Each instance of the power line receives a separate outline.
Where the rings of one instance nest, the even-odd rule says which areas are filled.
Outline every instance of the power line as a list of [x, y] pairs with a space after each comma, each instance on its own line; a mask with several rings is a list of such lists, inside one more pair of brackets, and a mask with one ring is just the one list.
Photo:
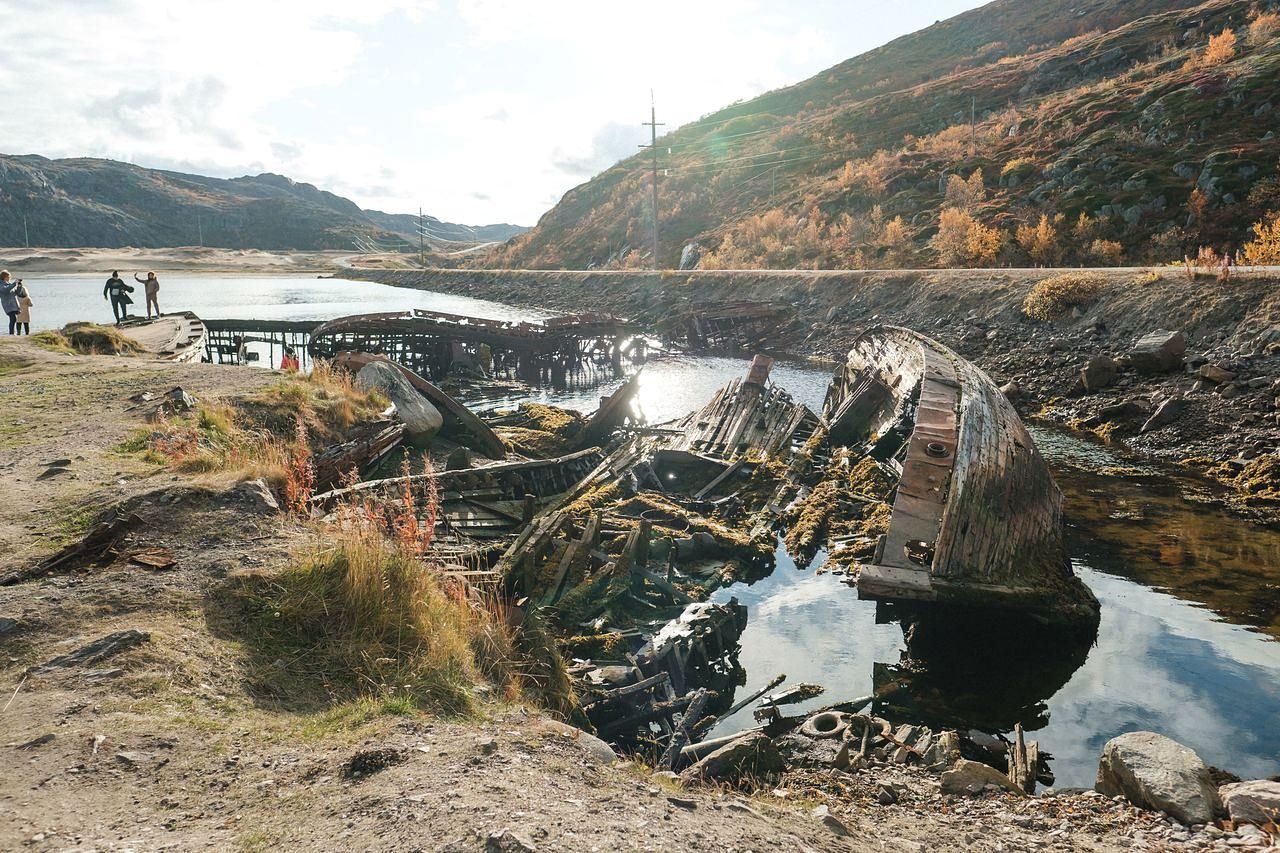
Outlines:
[[832, 153], [825, 144], [816, 143], [806, 145], [738, 157], [727, 159], [687, 165], [670, 167], [668, 171], [694, 171], [709, 168], [714, 169], [728, 164], [753, 160], [770, 157], [781, 157], [798, 152], [811, 150], [820, 148], [825, 149], [824, 154]]
[[658, 173], [658, 152], [656, 131], [659, 126], [665, 126], [665, 124], [656, 122], [656, 109], [654, 103], [653, 93], [651, 89], [651, 114], [650, 121], [641, 124], [651, 128], [651, 143], [647, 146], [641, 145], [640, 148], [650, 148], [652, 155], [651, 182], [651, 194], [653, 219], [652, 236], [652, 256], [654, 269], [659, 269], [659, 218], [657, 189]]

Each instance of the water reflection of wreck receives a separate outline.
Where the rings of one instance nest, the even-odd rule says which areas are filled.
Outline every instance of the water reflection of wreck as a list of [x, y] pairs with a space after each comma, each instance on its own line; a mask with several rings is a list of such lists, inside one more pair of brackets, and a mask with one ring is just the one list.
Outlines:
[[1085, 661], [1096, 635], [1096, 628], [1064, 634], [1060, 629], [1017, 620], [992, 619], [987, 611], [927, 603], [879, 601], [876, 606], [876, 622], [900, 624], [906, 645], [899, 662], [875, 662], [873, 673], [876, 714], [893, 719], [909, 719], [940, 727], [972, 728], [991, 733], [1010, 731], [1019, 723], [1030, 732], [1048, 724], [1048, 700], [1064, 686]]
[[889, 530], [879, 539], [872, 561], [859, 569], [857, 586], [864, 597], [929, 601], [1021, 610], [1053, 623], [1097, 622], [1098, 602], [1073, 573], [1065, 551], [1061, 493], [1013, 407], [987, 375], [946, 347], [920, 334], [901, 328], [876, 328], [858, 339], [831, 385], [824, 408], [831, 443], [862, 449], [896, 479]]

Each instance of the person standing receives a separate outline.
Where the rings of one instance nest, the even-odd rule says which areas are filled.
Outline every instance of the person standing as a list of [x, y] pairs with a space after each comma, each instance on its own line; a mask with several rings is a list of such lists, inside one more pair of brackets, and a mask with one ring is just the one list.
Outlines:
[[18, 312], [16, 317], [17, 333], [30, 335], [30, 309], [34, 303], [30, 296], [29, 291], [22, 279], [17, 279], [15, 293], [17, 297], [18, 307]]
[[19, 303], [17, 293], [18, 283], [11, 280], [10, 273], [6, 270], [0, 272], [0, 308], [9, 318], [9, 335], [16, 335], [17, 319], [19, 311]]
[[126, 284], [119, 276], [119, 271], [113, 271], [111, 278], [107, 280], [103, 290], [104, 300], [109, 298], [117, 324], [127, 318], [128, 306], [132, 301], [127, 294], [133, 291], [132, 287]]
[[134, 275], [135, 280], [144, 285], [147, 313], [148, 320], [152, 317], [152, 309], [154, 305], [156, 319], [160, 318], [160, 310], [158, 306], [158, 299], [159, 281], [154, 271], [149, 271], [145, 280], [138, 277], [136, 273]]

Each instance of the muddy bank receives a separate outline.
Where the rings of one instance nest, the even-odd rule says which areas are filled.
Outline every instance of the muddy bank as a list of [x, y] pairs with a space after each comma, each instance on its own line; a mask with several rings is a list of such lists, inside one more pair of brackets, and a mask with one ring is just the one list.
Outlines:
[[[1205, 464], [1249, 460], [1275, 447], [1280, 438], [1275, 384], [1280, 372], [1280, 294], [1274, 274], [1249, 273], [1224, 285], [1209, 276], [1191, 280], [1180, 270], [1109, 269], [1088, 271], [1098, 282], [1095, 296], [1046, 323], [1023, 313], [1024, 300], [1037, 283], [1065, 272], [1054, 270], [971, 270], [848, 272], [699, 271], [690, 273], [494, 271], [361, 271], [359, 277], [399, 286], [427, 289], [568, 312], [591, 310], [618, 312], [650, 327], [698, 302], [745, 300], [777, 303], [794, 309], [794, 321], [777, 335], [777, 346], [796, 354], [841, 359], [856, 336], [875, 323], [902, 325], [927, 332], [982, 367], [999, 383], [1014, 382], [1021, 394], [1016, 402], [1022, 415], [1085, 427], [1147, 455], [1176, 462], [1199, 457]], [[1185, 333], [1185, 354], [1168, 372], [1140, 373], [1125, 361], [1141, 337], [1159, 330]], [[1096, 391], [1079, 393], [1080, 369], [1102, 355], [1117, 361], [1116, 373]], [[1141, 429], [1162, 402], [1180, 394], [1184, 399], [1168, 422]], [[1201, 377], [1205, 364], [1224, 371], [1215, 382]]]

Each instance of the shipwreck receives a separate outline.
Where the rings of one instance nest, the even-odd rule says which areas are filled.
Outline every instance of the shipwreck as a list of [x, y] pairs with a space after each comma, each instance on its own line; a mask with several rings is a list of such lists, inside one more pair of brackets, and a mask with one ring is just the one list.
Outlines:
[[856, 584], [860, 596], [1021, 610], [1053, 623], [1097, 622], [1098, 601], [1072, 570], [1065, 549], [1062, 496], [1034, 442], [1009, 401], [985, 373], [938, 342], [905, 328], [877, 327], [858, 338], [832, 382], [823, 409], [829, 442], [867, 455], [894, 481], [889, 526], [877, 541], [872, 557], [858, 568]]

